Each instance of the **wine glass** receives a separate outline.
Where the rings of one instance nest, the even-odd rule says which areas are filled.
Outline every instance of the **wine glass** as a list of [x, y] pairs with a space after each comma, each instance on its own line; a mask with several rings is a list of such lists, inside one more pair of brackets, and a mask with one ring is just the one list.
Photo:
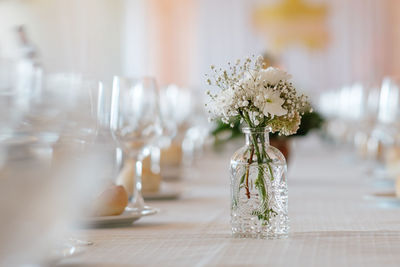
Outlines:
[[109, 83], [100, 81], [97, 87], [95, 92], [93, 92], [93, 102], [97, 102], [95, 103], [96, 108], [95, 115], [97, 123], [96, 130], [96, 137], [94, 142], [97, 148], [101, 150], [107, 154], [109, 158], [109, 163], [105, 166], [101, 166], [104, 170], [104, 175], [102, 175], [101, 182], [104, 184], [108, 184], [117, 175], [122, 163], [123, 154], [122, 150], [118, 147], [113, 138], [110, 129], [111, 104], [112, 92], [112, 87]]
[[161, 155], [161, 150], [169, 147], [173, 139], [177, 133], [177, 123], [175, 117], [177, 112], [174, 111], [177, 109], [176, 103], [172, 102], [172, 97], [168, 93], [170, 92], [166, 89], [169, 87], [161, 87], [159, 94], [160, 120], [161, 125], [162, 133], [153, 145], [150, 150], [151, 158], [151, 171], [154, 173], [160, 173], [161, 169], [161, 161], [160, 163]]
[[125, 153], [127, 157], [135, 162], [134, 185], [132, 197], [128, 206], [129, 209], [142, 212], [148, 208], [145, 206], [142, 194], [142, 160], [150, 150], [150, 147], [162, 132], [160, 123], [159, 100], [159, 96], [156, 85], [155, 79], [148, 77], [137, 79], [132, 79], [115, 76], [113, 80], [110, 126], [112, 134], [118, 145]]

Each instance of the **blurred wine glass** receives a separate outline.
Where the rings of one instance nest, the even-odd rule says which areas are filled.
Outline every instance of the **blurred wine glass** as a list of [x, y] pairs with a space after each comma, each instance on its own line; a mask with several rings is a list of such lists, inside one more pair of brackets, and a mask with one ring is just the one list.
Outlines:
[[151, 158], [151, 171], [154, 173], [161, 173], [161, 150], [168, 148], [171, 144], [173, 140], [177, 133], [177, 128], [178, 124], [175, 117], [177, 112], [176, 111], [176, 103], [172, 99], [167, 88], [169, 87], [162, 87], [159, 91], [159, 100], [160, 118], [160, 122], [162, 133], [155, 141], [154, 145], [150, 148]]
[[190, 90], [191, 99], [196, 99], [196, 101], [192, 101], [190, 116], [187, 130], [182, 144], [184, 157], [184, 162], [187, 166], [194, 162], [195, 158], [202, 155], [205, 142], [210, 133], [211, 125], [208, 120], [205, 108], [206, 101], [205, 94], [199, 90], [195, 90]]
[[116, 76], [113, 80], [113, 84], [110, 126], [112, 134], [119, 146], [131, 160], [135, 161], [134, 187], [132, 196], [128, 207], [132, 210], [142, 211], [146, 209], [142, 193], [142, 161], [147, 152], [149, 154], [149, 148], [162, 133], [160, 121], [159, 102], [159, 94], [157, 90], [155, 79], [149, 77], [134, 79], [125, 78]]
[[379, 99], [377, 122], [371, 134], [371, 137], [368, 142], [368, 146], [369, 152], [377, 162], [379, 165], [384, 162], [385, 158], [386, 150], [394, 145], [396, 141], [396, 136], [398, 129], [398, 122], [400, 107], [400, 88], [397, 82], [393, 78], [386, 77], [382, 82]]
[[167, 145], [162, 146], [161, 161], [161, 174], [164, 180], [175, 180], [181, 178], [181, 164], [184, 159], [183, 157], [182, 144], [184, 140], [191, 121], [191, 113], [194, 100], [189, 92], [190, 91], [173, 84], [161, 88], [160, 93], [161, 96], [160, 105], [163, 123], [174, 130], [172, 135], [169, 135]]
[[112, 88], [110, 84], [100, 81], [97, 86], [92, 95], [93, 102], [95, 107], [96, 127], [96, 136], [94, 142], [96, 149], [98, 149], [105, 153], [109, 159], [107, 165], [102, 166], [103, 171], [103, 175], [99, 178], [99, 182], [105, 185], [109, 184], [117, 175], [122, 164], [123, 156], [123, 152], [117, 145], [112, 136], [110, 127], [111, 109]]

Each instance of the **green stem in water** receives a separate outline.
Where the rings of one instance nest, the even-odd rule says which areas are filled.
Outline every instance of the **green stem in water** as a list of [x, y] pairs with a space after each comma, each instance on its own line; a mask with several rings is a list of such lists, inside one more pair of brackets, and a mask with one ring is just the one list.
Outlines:
[[[272, 182], [274, 179], [274, 177], [271, 165], [270, 164], [271, 160], [272, 161], [267, 153], [266, 154], [265, 148], [266, 147], [262, 146], [262, 152], [264, 156], [267, 159], [265, 160], [268, 167], [268, 169], [270, 174], [270, 178]], [[263, 144], [264, 143], [265, 143], [264, 135], [261, 135], [260, 138]]]
[[246, 167], [246, 173], [245, 184], [246, 194], [248, 198], [249, 199], [250, 199], [249, 182], [249, 177], [250, 167], [253, 162], [252, 157], [253, 159], [254, 151], [254, 146], [251, 147], [250, 156], [248, 160], [248, 163]]
[[[272, 161], [266, 151], [264, 145], [261, 146], [261, 152], [258, 143], [258, 139], [263, 145], [265, 142], [264, 134], [250, 133], [251, 137], [252, 147], [246, 168], [246, 173], [242, 177], [240, 184], [241, 186], [245, 181], [246, 193], [247, 197], [250, 198], [250, 195], [248, 190], [248, 186], [249, 172], [250, 166], [253, 161], [254, 152], [256, 153], [258, 166], [258, 175], [255, 181], [255, 186], [258, 190], [262, 200], [261, 210], [257, 210], [252, 213], [258, 216], [259, 220], [262, 220], [267, 223], [270, 221], [271, 216], [275, 216], [277, 213], [271, 208], [269, 208], [267, 185], [265, 184], [264, 175], [264, 164], [266, 164], [269, 172], [270, 180], [273, 181], [274, 179], [272, 168], [270, 164]], [[248, 113], [246, 112], [239, 111], [240, 115], [249, 126], [249, 127], [253, 127]]]

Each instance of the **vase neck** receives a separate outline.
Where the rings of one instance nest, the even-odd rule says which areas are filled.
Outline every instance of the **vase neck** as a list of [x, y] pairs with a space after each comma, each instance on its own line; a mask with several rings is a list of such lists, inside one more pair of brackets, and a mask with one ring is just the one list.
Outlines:
[[243, 132], [245, 135], [246, 145], [253, 145], [257, 144], [259, 146], [269, 146], [269, 136], [270, 130], [267, 126], [263, 128], [243, 128]]

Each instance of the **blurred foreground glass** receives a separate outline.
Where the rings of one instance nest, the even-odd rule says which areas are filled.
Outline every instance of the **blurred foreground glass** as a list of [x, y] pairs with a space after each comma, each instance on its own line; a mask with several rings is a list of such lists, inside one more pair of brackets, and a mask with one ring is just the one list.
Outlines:
[[131, 79], [119, 77], [114, 77], [113, 84], [110, 127], [113, 136], [120, 148], [124, 151], [126, 156], [135, 161], [135, 167], [133, 195], [128, 206], [129, 209], [141, 211], [146, 208], [144, 202], [142, 194], [142, 161], [148, 149], [155, 141], [157, 137], [161, 135], [159, 104], [159, 95], [157, 89], [155, 80], [152, 78]]
[[[6, 117], [7, 121], [1, 120], [1, 126], [7, 125], [8, 131], [0, 130], [3, 137], [6, 132], [10, 138], [0, 140], [0, 208], [2, 215], [0, 222], [0, 265], [9, 266], [15, 266], [23, 264], [46, 263], [59, 253], [59, 240], [63, 243], [68, 231], [70, 224], [82, 215], [84, 203], [88, 203], [87, 199], [93, 192], [97, 179], [101, 171], [96, 166], [104, 165], [105, 159], [102, 155], [91, 150], [91, 142], [94, 135], [94, 124], [92, 114], [92, 107], [87, 87], [77, 75], [58, 74], [46, 77], [37, 97], [27, 99], [22, 95], [6, 91], [0, 97], [0, 103], [7, 103], [10, 114], [13, 112], [19, 116]], [[20, 136], [27, 136], [32, 138], [25, 139]]]

